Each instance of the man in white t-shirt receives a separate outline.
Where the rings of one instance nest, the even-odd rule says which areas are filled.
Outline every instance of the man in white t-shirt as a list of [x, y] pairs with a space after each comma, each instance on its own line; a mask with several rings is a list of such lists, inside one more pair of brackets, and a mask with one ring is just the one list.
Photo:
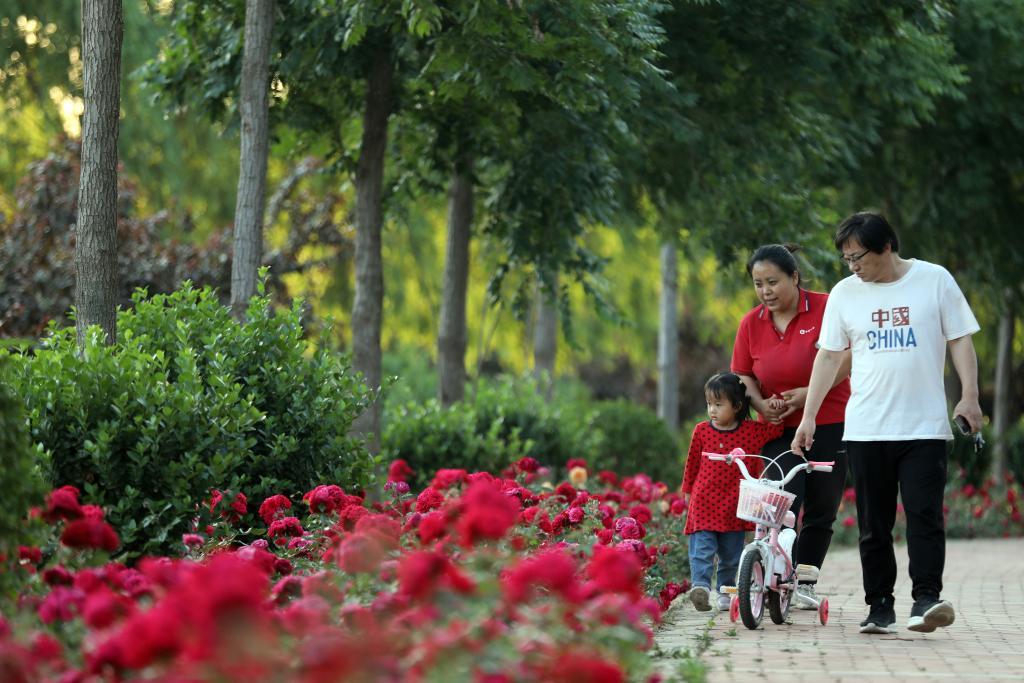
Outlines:
[[791, 446], [798, 455], [813, 444], [816, 414], [835, 377], [844, 348], [852, 351], [851, 396], [846, 409], [844, 435], [856, 496], [865, 601], [871, 608], [859, 631], [863, 633], [891, 633], [895, 618], [893, 591], [897, 572], [892, 533], [900, 493], [906, 517], [913, 604], [907, 629], [928, 633], [953, 623], [956, 614], [951, 603], [941, 599], [945, 549], [943, 502], [947, 463], [947, 442], [952, 439], [943, 381], [947, 345], [962, 386], [962, 396], [952, 414], [965, 417], [974, 433], [980, 429], [983, 416], [978, 402], [977, 359], [971, 337], [980, 328], [966, 300], [950, 273], [939, 265], [899, 257], [899, 238], [883, 216], [860, 212], [841, 222], [834, 242], [853, 275], [839, 282], [829, 294], [802, 420]]

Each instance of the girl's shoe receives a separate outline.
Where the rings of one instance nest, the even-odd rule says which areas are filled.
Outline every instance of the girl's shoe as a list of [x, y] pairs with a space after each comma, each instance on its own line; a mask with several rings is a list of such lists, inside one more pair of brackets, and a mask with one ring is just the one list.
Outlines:
[[731, 602], [731, 595], [721, 594], [717, 598], [717, 607], [718, 611], [722, 611], [727, 612], [730, 610]]
[[819, 600], [816, 594], [814, 584], [806, 583], [808, 584], [798, 584], [796, 592], [796, 605], [798, 609], [807, 610], [817, 610], [819, 605]]
[[711, 609], [710, 602], [710, 591], [708, 587], [702, 586], [694, 586], [689, 593], [689, 599], [697, 611], [708, 611]]

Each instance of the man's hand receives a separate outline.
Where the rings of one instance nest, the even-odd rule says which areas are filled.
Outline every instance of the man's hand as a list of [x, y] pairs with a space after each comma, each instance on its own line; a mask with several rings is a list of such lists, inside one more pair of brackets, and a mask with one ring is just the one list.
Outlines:
[[971, 433], [976, 433], [981, 430], [983, 423], [983, 414], [977, 399], [972, 399], [963, 398], [955, 407], [953, 411], [953, 416], [961, 415], [967, 420], [971, 427]]
[[794, 453], [800, 456], [804, 456], [804, 450], [810, 450], [813, 445], [815, 429], [815, 425], [813, 421], [808, 422], [805, 418], [798, 427], [791, 444], [791, 448]]

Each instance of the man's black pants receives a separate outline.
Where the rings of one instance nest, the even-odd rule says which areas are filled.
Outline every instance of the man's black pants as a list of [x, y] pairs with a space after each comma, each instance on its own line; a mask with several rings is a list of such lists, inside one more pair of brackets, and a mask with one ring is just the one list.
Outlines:
[[859, 531], [859, 544], [866, 603], [871, 604], [882, 598], [892, 599], [897, 572], [892, 532], [897, 510], [897, 494], [901, 497], [907, 523], [907, 539], [912, 595], [915, 600], [925, 597], [937, 598], [941, 595], [945, 555], [943, 497], [947, 471], [947, 446], [944, 440], [910, 440], [912, 441], [846, 442], [856, 496]]

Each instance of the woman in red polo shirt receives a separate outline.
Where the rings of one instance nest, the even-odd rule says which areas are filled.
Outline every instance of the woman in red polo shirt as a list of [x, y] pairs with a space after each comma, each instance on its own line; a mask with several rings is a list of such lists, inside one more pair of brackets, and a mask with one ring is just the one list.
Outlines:
[[[784, 435], [764, 446], [763, 455], [774, 457], [788, 450], [801, 418], [828, 294], [803, 290], [796, 260], [793, 255], [797, 247], [776, 244], [760, 246], [748, 260], [747, 271], [752, 279], [760, 304], [745, 315], [738, 328], [730, 367], [745, 384], [753, 406], [764, 420], [783, 423]], [[811, 482], [803, 472], [785, 487], [797, 496], [791, 509], [798, 517], [803, 506], [803, 519], [794, 553], [794, 562], [820, 568], [829, 547], [833, 525], [845, 486], [846, 455], [842, 440], [845, 408], [850, 395], [850, 355], [848, 350], [835, 384], [825, 399], [817, 416], [814, 448], [806, 454], [809, 460], [836, 462], [831, 474], [816, 473]], [[803, 598], [815, 598], [816, 571], [801, 571], [796, 605], [814, 610], [817, 604]], [[783, 473], [802, 460], [790, 452], [778, 461]], [[776, 467], [764, 475], [781, 479]]]

